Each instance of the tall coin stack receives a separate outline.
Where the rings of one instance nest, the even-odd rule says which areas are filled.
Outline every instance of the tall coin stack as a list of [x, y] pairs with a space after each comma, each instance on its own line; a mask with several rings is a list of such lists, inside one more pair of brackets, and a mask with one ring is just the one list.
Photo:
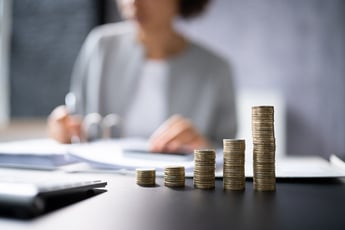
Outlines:
[[274, 123], [274, 106], [253, 106], [252, 109], [252, 125], [253, 147], [253, 164], [254, 174], [253, 179], [254, 185], [254, 189], [260, 191], [271, 191], [275, 190], [276, 186], [275, 167], [275, 146]]
[[245, 140], [235, 139], [224, 139], [223, 142], [224, 147], [223, 152], [223, 186], [225, 190], [241, 190], [245, 189], [245, 169], [244, 165], [245, 161]]
[[194, 161], [195, 165], [194, 170], [194, 180], [193, 180], [195, 189], [196, 188], [203, 189], [210, 189], [215, 187], [215, 164], [216, 154], [215, 150], [211, 149], [200, 149], [198, 150], [194, 150]]
[[150, 187], [151, 186], [155, 186], [155, 183], [156, 173], [155, 169], [137, 169], [136, 172], [136, 182], [138, 185]]
[[185, 168], [182, 166], [168, 166], [170, 167], [166, 167], [164, 171], [164, 182], [165, 186], [170, 187], [184, 187], [185, 185]]

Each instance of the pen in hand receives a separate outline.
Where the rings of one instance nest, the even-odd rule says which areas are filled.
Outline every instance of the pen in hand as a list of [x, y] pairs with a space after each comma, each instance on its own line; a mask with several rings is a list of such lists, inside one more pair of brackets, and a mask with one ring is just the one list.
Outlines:
[[69, 119], [70, 131], [70, 141], [72, 144], [77, 143], [81, 143], [80, 130], [80, 122], [76, 122], [80, 120], [79, 119], [76, 115], [76, 95], [71, 92], [69, 92], [65, 97], [65, 104]]

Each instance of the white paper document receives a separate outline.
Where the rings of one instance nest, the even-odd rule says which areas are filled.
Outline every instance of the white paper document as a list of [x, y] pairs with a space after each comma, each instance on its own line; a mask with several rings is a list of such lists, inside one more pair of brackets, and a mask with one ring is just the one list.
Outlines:
[[[193, 177], [194, 161], [194, 154], [168, 154], [152, 153], [148, 152], [148, 144], [146, 140], [130, 139], [126, 139], [103, 141], [88, 143], [65, 145], [59, 144], [54, 141], [47, 139], [41, 140], [35, 140], [1, 143], [0, 146], [0, 166], [25, 167], [43, 169], [52, 169], [79, 162], [85, 163], [95, 170], [118, 171], [134, 172], [136, 168], [155, 168], [158, 175], [163, 175], [165, 166], [177, 165], [184, 166], [186, 170], [186, 177]], [[276, 178], [328, 178], [345, 177], [345, 169], [337, 166], [328, 161], [316, 156], [317, 157], [286, 157], [276, 159]], [[222, 171], [223, 161], [222, 150], [218, 148], [216, 160], [216, 177], [222, 177]], [[251, 159], [246, 159], [245, 164], [245, 173], [246, 177], [253, 177], [253, 164]]]
[[174, 154], [152, 153], [148, 151], [148, 145], [147, 141], [135, 139], [125, 139], [123, 140], [103, 141], [86, 144], [72, 145], [69, 149], [70, 155], [82, 161], [89, 163], [92, 167], [100, 169], [111, 169], [118, 170], [123, 169], [133, 171], [138, 168], [155, 168], [158, 175], [163, 175], [164, 169], [165, 167], [173, 165], [185, 166], [186, 173], [190, 174], [193, 172], [194, 160], [194, 154]]
[[68, 145], [63, 145], [49, 139], [36, 139], [34, 140], [16, 141], [10, 142], [0, 143], [0, 166], [11, 167], [31, 168], [44, 169], [50, 170], [55, 169], [60, 166], [74, 163], [77, 162], [68, 155]]
[[[276, 170], [276, 177], [279, 178], [330, 178], [345, 177], [345, 170], [339, 168], [332, 164], [328, 161], [322, 158], [317, 156], [294, 157], [284, 157], [276, 159], [276, 164], [275, 162]], [[246, 177], [253, 177], [253, 163], [249, 159], [246, 163], [245, 171]]]

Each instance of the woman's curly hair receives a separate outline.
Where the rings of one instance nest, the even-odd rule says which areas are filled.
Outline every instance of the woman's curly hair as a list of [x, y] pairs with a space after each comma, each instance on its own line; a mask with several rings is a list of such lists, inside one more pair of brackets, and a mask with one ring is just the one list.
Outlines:
[[208, 4], [211, 0], [180, 0], [179, 3], [179, 15], [183, 18], [188, 19], [198, 15], [202, 13], [205, 9]]

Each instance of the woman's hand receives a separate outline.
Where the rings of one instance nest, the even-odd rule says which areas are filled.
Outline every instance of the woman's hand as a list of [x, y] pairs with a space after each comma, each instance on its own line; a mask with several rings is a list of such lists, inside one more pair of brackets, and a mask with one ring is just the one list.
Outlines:
[[153, 134], [150, 139], [150, 151], [155, 152], [193, 152], [197, 148], [206, 148], [210, 147], [210, 145], [206, 138], [202, 136], [189, 120], [179, 115], [174, 115], [162, 124]]
[[54, 109], [48, 118], [48, 133], [50, 137], [56, 140], [61, 143], [70, 143], [80, 141], [80, 140], [82, 136], [81, 125], [82, 127], [82, 121], [78, 117], [70, 115], [67, 110], [65, 106], [58, 106], [58, 107]]

